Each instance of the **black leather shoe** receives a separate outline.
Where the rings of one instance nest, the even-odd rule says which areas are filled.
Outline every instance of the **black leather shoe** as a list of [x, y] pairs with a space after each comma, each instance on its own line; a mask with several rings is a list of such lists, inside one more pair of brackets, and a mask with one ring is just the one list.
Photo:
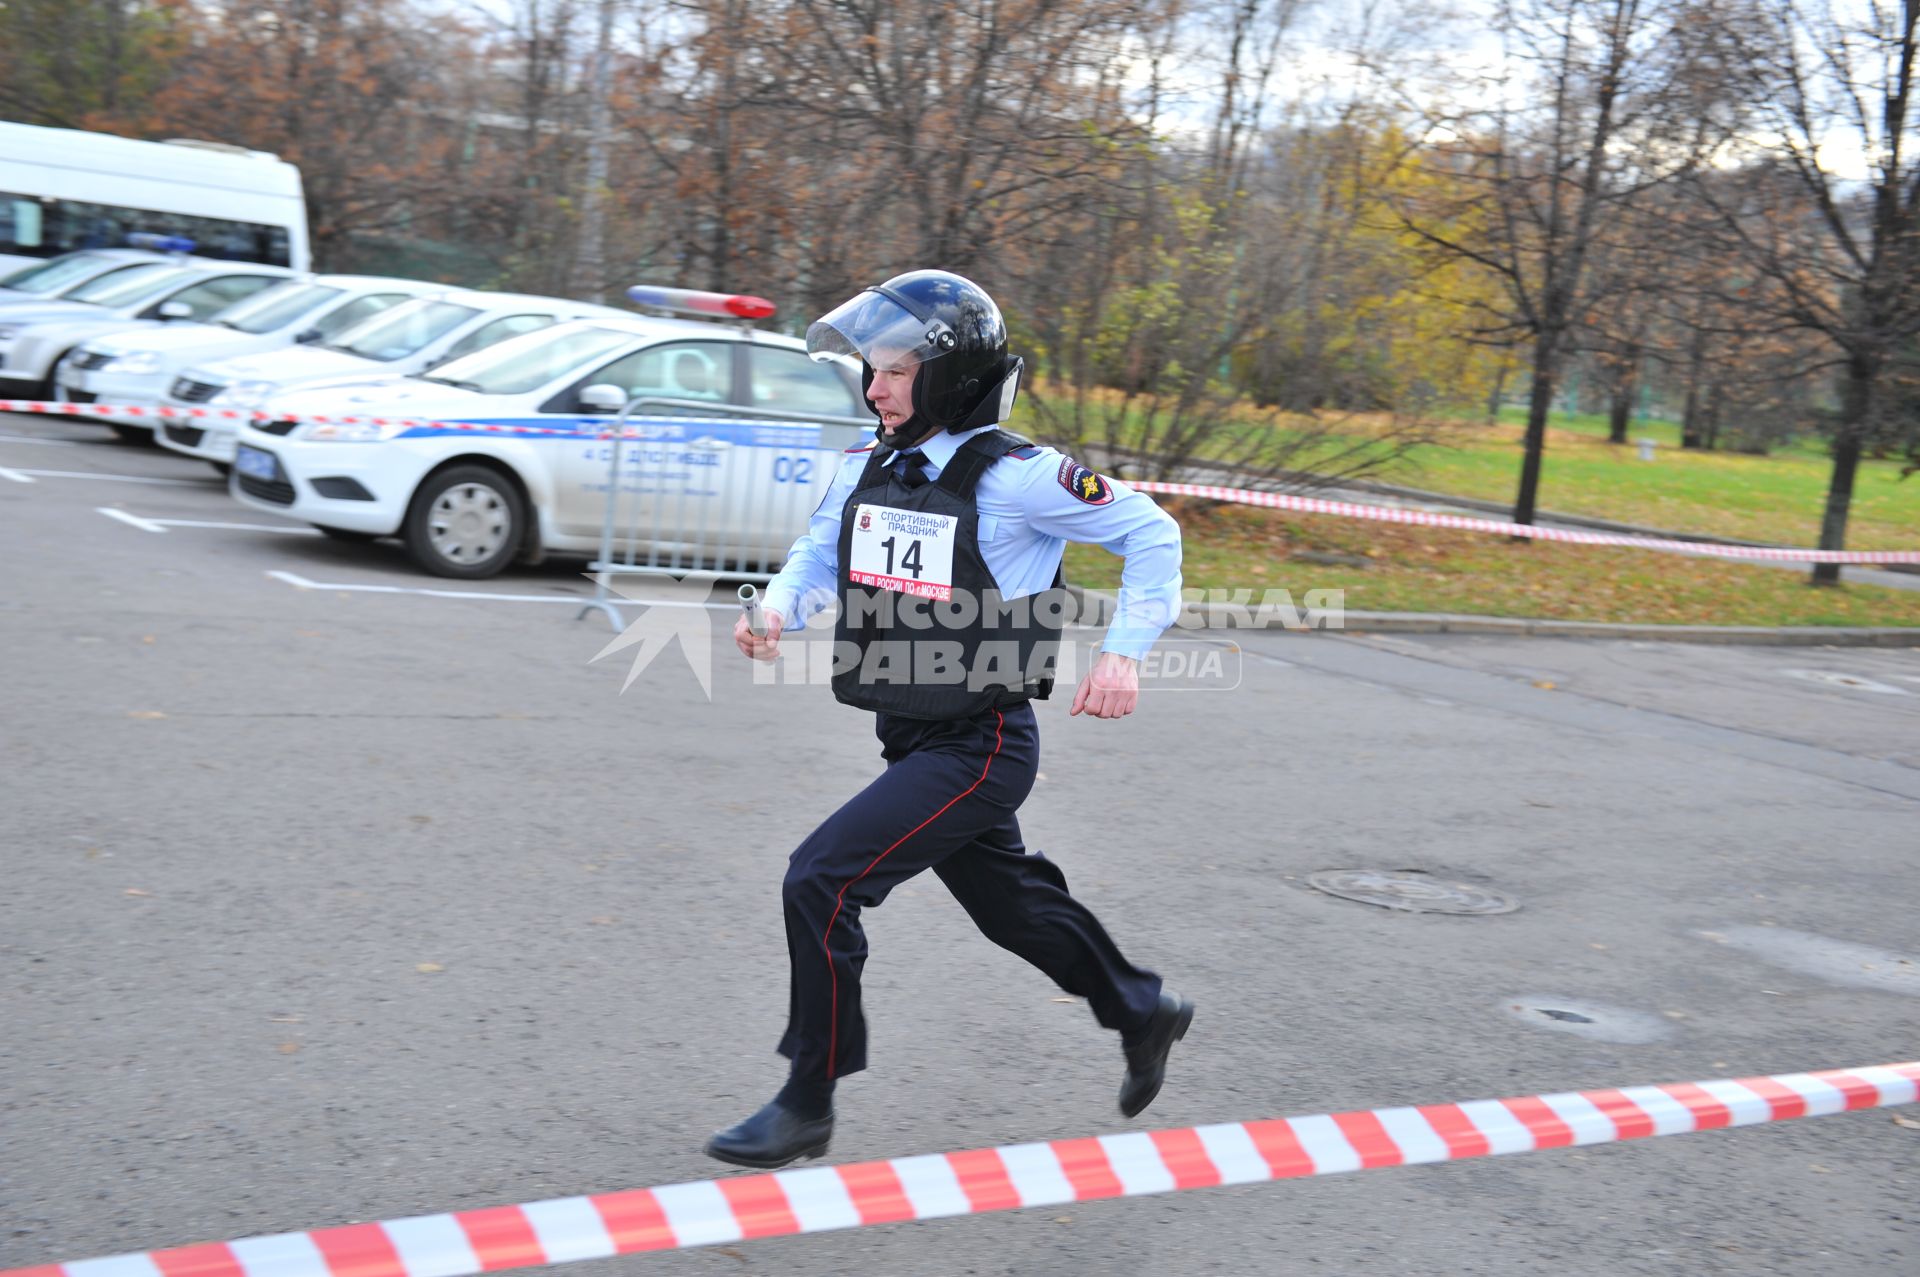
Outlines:
[[769, 1102], [753, 1115], [736, 1125], [713, 1135], [703, 1149], [709, 1156], [731, 1164], [760, 1169], [775, 1169], [801, 1158], [816, 1158], [827, 1153], [833, 1125], [833, 1114], [821, 1119], [805, 1119], [776, 1102]]
[[1119, 1093], [1119, 1108], [1129, 1118], [1136, 1116], [1150, 1105], [1161, 1089], [1165, 1076], [1167, 1058], [1173, 1044], [1184, 1036], [1193, 1018], [1194, 1003], [1176, 994], [1163, 989], [1144, 1038], [1137, 1045], [1125, 1048], [1127, 1073]]

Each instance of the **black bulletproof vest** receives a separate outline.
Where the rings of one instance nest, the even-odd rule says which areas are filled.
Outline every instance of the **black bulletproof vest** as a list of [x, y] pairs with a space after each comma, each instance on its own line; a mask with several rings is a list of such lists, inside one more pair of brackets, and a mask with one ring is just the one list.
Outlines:
[[851, 705], [919, 719], [953, 720], [1050, 694], [1068, 599], [1058, 569], [1051, 589], [1020, 599], [1004, 600], [980, 550], [975, 488], [988, 468], [1027, 440], [997, 429], [967, 440], [936, 480], [908, 483], [892, 471], [898, 455], [883, 446], [875, 449], [843, 509], [839, 543], [840, 593], [832, 684], [837, 699]]

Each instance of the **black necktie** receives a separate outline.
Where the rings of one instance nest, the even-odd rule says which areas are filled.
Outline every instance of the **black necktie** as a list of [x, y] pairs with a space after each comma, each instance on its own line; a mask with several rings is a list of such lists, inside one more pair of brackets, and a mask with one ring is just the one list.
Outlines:
[[929, 481], [922, 467], [926, 459], [923, 453], [917, 450], [910, 450], [899, 455], [894, 468], [895, 473], [909, 489], [916, 489]]

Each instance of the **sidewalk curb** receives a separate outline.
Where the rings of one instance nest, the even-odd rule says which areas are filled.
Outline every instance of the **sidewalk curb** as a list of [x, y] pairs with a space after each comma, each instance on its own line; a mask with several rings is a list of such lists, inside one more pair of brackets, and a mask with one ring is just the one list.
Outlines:
[[[1869, 647], [1901, 648], [1920, 647], [1920, 627], [1725, 626], [1595, 622], [1463, 614], [1345, 611], [1341, 627], [1286, 625], [1270, 621], [1258, 629], [1303, 634], [1360, 635], [1373, 633], [1497, 635], [1527, 637], [1612, 639], [1725, 645]], [[1220, 632], [1246, 628], [1245, 620], [1254, 606], [1230, 607], [1206, 603], [1186, 603], [1182, 618], [1200, 617], [1196, 630]], [[1081, 623], [1104, 627], [1109, 623], [1117, 603], [1116, 595], [1069, 584], [1067, 589], [1091, 615]]]

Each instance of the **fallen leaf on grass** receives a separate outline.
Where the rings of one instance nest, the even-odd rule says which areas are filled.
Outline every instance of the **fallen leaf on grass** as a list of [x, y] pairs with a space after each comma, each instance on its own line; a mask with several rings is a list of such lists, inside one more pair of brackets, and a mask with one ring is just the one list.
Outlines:
[[1532, 683], [1533, 687], [1543, 690], [1556, 690], [1556, 685], [1553, 681], [1537, 680]]
[[1890, 1119], [1897, 1125], [1909, 1129], [1920, 1130], [1920, 1120], [1897, 1114]]
[[441, 973], [445, 969], [441, 964], [431, 962], [417, 963], [415, 968], [418, 973], [427, 974]]
[[123, 895], [135, 897], [150, 897], [152, 893], [146, 890], [138, 888], [128, 888], [123, 891]]

